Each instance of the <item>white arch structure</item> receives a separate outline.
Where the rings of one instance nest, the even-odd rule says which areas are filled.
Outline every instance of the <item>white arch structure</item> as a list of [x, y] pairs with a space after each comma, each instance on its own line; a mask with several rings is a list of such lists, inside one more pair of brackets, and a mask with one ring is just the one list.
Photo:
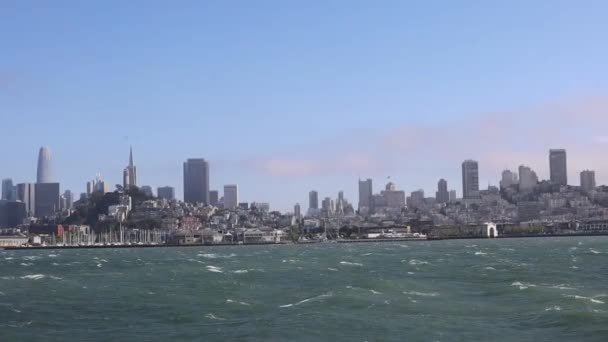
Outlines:
[[486, 227], [484, 230], [484, 236], [488, 238], [494, 238], [498, 237], [497, 224], [492, 222], [488, 222], [486, 223]]

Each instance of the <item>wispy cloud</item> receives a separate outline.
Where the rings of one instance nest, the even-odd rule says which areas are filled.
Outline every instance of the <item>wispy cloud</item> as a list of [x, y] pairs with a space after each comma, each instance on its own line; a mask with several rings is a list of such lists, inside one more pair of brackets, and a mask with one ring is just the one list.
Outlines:
[[442, 174], [429, 174], [429, 170], [458, 169], [461, 160], [471, 158], [479, 160], [482, 178], [497, 180], [504, 167], [515, 168], [521, 164], [530, 165], [543, 176], [548, 175], [548, 148], [566, 148], [568, 152], [570, 177], [577, 178], [577, 173], [584, 169], [597, 169], [600, 180], [603, 172], [608, 174], [608, 161], [606, 147], [608, 140], [605, 130], [608, 125], [608, 96], [596, 96], [566, 101], [548, 103], [517, 111], [491, 112], [470, 116], [466, 119], [423, 125], [408, 123], [390, 129], [373, 138], [352, 135], [344, 142], [351, 147], [338, 153], [330, 149], [319, 148], [318, 155], [306, 158], [256, 158], [248, 162], [249, 166], [260, 172], [273, 176], [290, 177], [326, 176], [340, 174], [389, 174], [397, 170], [409, 176], [441, 178]]

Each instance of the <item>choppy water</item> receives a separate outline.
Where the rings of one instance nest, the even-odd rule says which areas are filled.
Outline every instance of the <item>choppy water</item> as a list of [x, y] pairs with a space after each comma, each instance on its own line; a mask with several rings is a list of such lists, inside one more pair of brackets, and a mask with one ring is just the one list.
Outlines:
[[336, 245], [217, 247], [99, 250], [31, 251], [0, 251], [0, 341], [186, 341], [263, 340], [286, 341], [552, 341], [560, 340], [608, 341], [608, 237], [592, 238], [507, 239]]

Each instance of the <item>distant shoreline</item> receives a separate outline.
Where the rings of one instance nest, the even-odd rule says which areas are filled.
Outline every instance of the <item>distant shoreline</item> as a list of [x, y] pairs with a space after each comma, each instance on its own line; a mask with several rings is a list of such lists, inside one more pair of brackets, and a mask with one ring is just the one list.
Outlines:
[[[152, 245], [148, 244], [142, 245], [99, 245], [77, 246], [54, 246], [8, 247], [1, 247], [0, 250], [47, 250], [70, 249], [113, 249], [136, 248], [151, 248], [210, 247], [237, 246], [297, 245], [322, 244], [325, 243], [318, 241], [296, 242], [277, 242], [242, 243], [240, 244], [229, 243], [207, 244], [192, 244], [176, 245], [160, 244]], [[492, 238], [482, 237], [463, 236], [461, 237], [439, 237], [417, 238], [374, 239], [356, 239], [334, 240], [330, 244], [369, 243], [383, 243], [394, 242], [417, 241], [433, 241], [456, 240], [489, 240]], [[577, 237], [608, 236], [608, 232], [599, 232], [590, 234], [586, 233], [560, 234], [533, 234], [521, 235], [499, 236], [494, 239], [531, 238]]]

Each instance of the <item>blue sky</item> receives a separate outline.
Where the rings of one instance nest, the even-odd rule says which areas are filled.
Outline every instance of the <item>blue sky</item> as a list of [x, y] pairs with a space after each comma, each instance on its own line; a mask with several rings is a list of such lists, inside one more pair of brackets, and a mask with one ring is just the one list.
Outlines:
[[578, 184], [577, 173], [584, 168], [596, 169], [599, 183], [608, 182], [608, 163], [604, 161], [608, 140], [601, 124], [608, 124], [608, 48], [606, 42], [608, 4], [604, 1], [448, 1], [15, 1], [0, 1], [0, 117], [2, 124], [2, 159], [0, 177], [12, 177], [18, 182], [35, 180], [36, 153], [42, 144], [52, 149], [55, 174], [63, 189], [83, 192], [85, 182], [99, 172], [113, 184], [118, 183], [127, 160], [129, 145], [133, 145], [140, 184], [175, 186], [180, 197], [182, 192], [182, 162], [189, 157], [203, 157], [212, 161], [211, 188], [221, 188], [223, 184], [238, 183], [243, 201], [269, 201], [274, 209], [289, 209], [297, 201], [306, 207], [308, 190], [318, 190], [321, 196], [335, 196], [340, 189], [356, 203], [358, 177], [372, 177], [378, 190], [388, 175], [406, 192], [422, 188], [433, 196], [438, 178], [447, 178], [450, 187], [460, 191], [460, 161], [470, 158], [479, 159], [482, 184], [497, 183], [501, 169], [527, 163], [547, 178], [547, 150], [552, 147], [568, 148], [571, 184]]

